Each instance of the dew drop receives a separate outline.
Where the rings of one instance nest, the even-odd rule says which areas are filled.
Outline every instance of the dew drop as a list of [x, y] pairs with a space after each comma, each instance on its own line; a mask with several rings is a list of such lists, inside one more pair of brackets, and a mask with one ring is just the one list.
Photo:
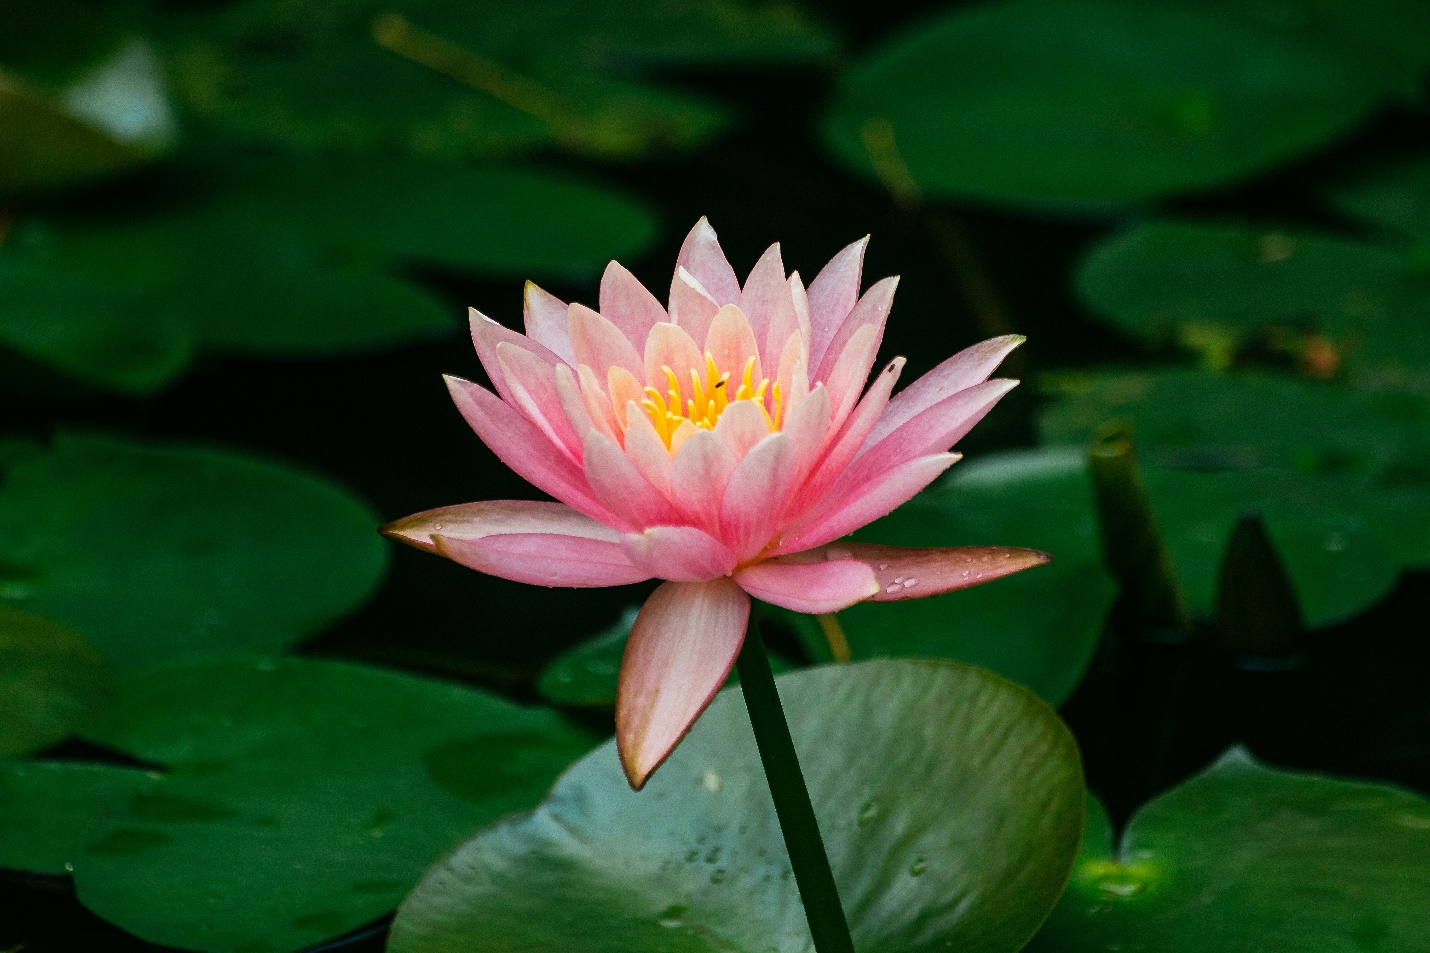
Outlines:
[[879, 807], [876, 801], [871, 800], [864, 803], [861, 807], [858, 816], [858, 825], [862, 827], [868, 826], [877, 816], [879, 812]]
[[922, 875], [925, 871], [927, 867], [926, 857], [921, 856], [917, 856], [909, 868], [909, 874], [916, 877]]
[[74, 863], [66, 861], [63, 866], [66, 872], [74, 872]]
[[1104, 880], [1098, 884], [1099, 888], [1106, 893], [1121, 897], [1129, 897], [1139, 895], [1144, 889], [1144, 883], [1128, 880]]
[[687, 907], [676, 904], [666, 908], [657, 915], [659, 925], [666, 928], [677, 928], [684, 925], [684, 918], [687, 912]]
[[881, 572], [888, 568], [888, 563], [879, 563], [878, 568]]
[[893, 581], [895, 585], [904, 583], [904, 577], [900, 576], [896, 576]]
[[915, 587], [917, 583], [917, 579], [912, 577], [905, 579], [903, 585], [905, 589], [911, 588]]
[[885, 592], [891, 594], [901, 591], [902, 586], [896, 583], [890, 585], [885, 588]]

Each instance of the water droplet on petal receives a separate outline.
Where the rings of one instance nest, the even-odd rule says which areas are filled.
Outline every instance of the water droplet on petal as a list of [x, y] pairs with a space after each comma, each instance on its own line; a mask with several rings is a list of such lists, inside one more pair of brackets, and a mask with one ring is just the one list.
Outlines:
[[917, 583], [917, 578], [910, 577], [910, 578], [905, 579], [903, 584], [906, 589], [915, 587]]
[[881, 571], [885, 571], [888, 567], [888, 563], [879, 563], [877, 568]]
[[885, 592], [889, 594], [893, 594], [901, 591], [902, 587], [897, 584], [891, 584], [885, 588]]

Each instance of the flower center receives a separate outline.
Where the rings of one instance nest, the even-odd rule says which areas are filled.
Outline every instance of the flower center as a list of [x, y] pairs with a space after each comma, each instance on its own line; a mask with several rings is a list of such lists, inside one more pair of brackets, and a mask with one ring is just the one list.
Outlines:
[[668, 449], [678, 428], [687, 421], [698, 428], [713, 430], [724, 412], [733, 402], [750, 401], [759, 409], [770, 432], [778, 431], [781, 425], [782, 401], [780, 386], [766, 378], [757, 383], [753, 380], [755, 360], [752, 356], [746, 363], [739, 382], [732, 384], [730, 372], [720, 372], [713, 356], [707, 352], [704, 378], [696, 369], [691, 369], [688, 387], [683, 387], [675, 371], [666, 365], [661, 368], [667, 382], [667, 390], [663, 393], [653, 386], [645, 387], [646, 400], [641, 403]]

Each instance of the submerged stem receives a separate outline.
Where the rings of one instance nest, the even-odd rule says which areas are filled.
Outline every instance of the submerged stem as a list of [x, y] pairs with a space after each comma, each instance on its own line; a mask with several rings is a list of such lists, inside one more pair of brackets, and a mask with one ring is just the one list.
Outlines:
[[773, 677], [766, 649], [757, 625], [752, 619], [737, 664], [743, 693], [797, 885], [817, 953], [853, 953], [854, 948], [825, 849]]

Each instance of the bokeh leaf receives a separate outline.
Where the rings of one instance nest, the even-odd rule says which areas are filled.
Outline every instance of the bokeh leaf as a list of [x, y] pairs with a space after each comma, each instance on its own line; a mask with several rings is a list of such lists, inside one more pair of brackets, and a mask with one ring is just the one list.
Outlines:
[[0, 604], [0, 759], [38, 751], [70, 736], [109, 701], [110, 673], [104, 659], [95, 649], [64, 628], [44, 618]]
[[150, 788], [111, 807], [92, 827], [73, 868], [79, 899], [96, 914], [153, 943], [215, 953], [295, 950], [356, 928], [392, 910], [426, 866], [465, 835], [500, 816], [536, 805], [560, 771], [591, 747], [593, 739], [547, 710], [526, 709], [473, 689], [342, 662], [298, 659], [230, 659], [154, 669], [123, 681], [112, 713], [90, 733], [91, 739], [170, 770]]
[[1430, 250], [1430, 157], [1412, 156], [1375, 167], [1338, 184], [1330, 190], [1330, 199], [1335, 208], [1376, 228], [1388, 237], [1414, 243], [1416, 264], [1423, 268], [1430, 263], [1426, 253]]
[[[1084, 794], [1076, 746], [1054, 712], [1028, 692], [981, 670], [945, 662], [873, 661], [790, 673], [779, 679], [780, 692], [857, 944], [863, 949], [1016, 951], [1057, 897], [1075, 851]], [[388, 947], [394, 953], [440, 953], [486, 949], [595, 953], [808, 950], [809, 936], [740, 694], [732, 688], [722, 693], [667, 762], [639, 794], [628, 789], [612, 743], [597, 750], [565, 774], [542, 809], [479, 835], [435, 866], [402, 905]]]
[[221, 451], [147, 446], [90, 436], [60, 435], [49, 451], [11, 466], [0, 489], [0, 603], [46, 615], [91, 642], [117, 669], [130, 669], [159, 660], [286, 648], [357, 606], [372, 592], [386, 568], [386, 549], [373, 530], [379, 520], [366, 506], [327, 481], [275, 464]]
[[1087, 833], [1066, 894], [1029, 949], [1033, 953], [1077, 953], [1112, 949], [1165, 948], [1185, 953], [1272, 950], [1296, 953], [1376, 949], [1390, 953], [1413, 953], [1430, 943], [1430, 802], [1421, 796], [1388, 786], [1277, 770], [1256, 762], [1244, 749], [1233, 749], [1206, 771], [1139, 809], [1119, 839], [1101, 806], [1090, 805]]
[[114, 765], [55, 761], [33, 761], [25, 762], [0, 762], [0, 814], [5, 820], [0, 826], [0, 867], [51, 875], [67, 875], [79, 854], [92, 824], [131, 798], [151, 789], [161, 777], [158, 773]]
[[1236, 181], [1318, 147], [1356, 125], [1384, 98], [1412, 93], [1427, 56], [1405, 33], [1430, 29], [1425, 7], [1406, 0], [1374, 0], [1355, 10], [1329, 0], [1258, 0], [1241, 3], [1189, 0], [1149, 4], [1128, 0], [1009, 0], [950, 11], [914, 27], [869, 53], [845, 77], [825, 126], [826, 142], [850, 167], [939, 196], [1039, 206], [1102, 207]]

